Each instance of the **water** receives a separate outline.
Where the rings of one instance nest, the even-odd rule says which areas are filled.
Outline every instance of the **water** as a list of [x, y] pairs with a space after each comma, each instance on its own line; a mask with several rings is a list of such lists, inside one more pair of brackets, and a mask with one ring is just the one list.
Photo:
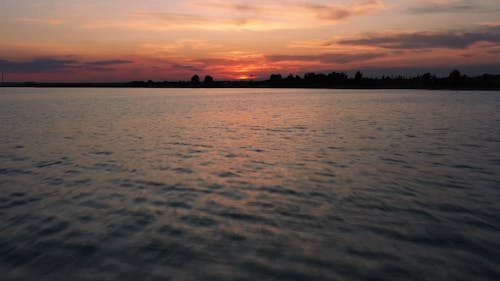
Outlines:
[[500, 94], [496, 92], [469, 92], [225, 89], [4, 89], [0, 90], [0, 270], [3, 280], [500, 280]]

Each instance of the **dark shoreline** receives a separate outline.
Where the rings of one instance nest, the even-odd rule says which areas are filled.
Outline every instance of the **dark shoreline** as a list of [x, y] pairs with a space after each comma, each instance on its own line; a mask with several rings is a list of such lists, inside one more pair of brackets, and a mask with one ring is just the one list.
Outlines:
[[68, 83], [54, 82], [50, 83], [32, 82], [6, 82], [0, 83], [0, 87], [36, 87], [45, 88], [49, 87], [56, 88], [284, 88], [313, 89], [411, 89], [434, 90], [491, 90], [496, 91], [500, 90], [500, 74], [485, 74], [473, 77], [463, 75], [456, 70], [451, 72], [448, 77], [437, 77], [429, 73], [413, 77], [405, 77], [401, 76], [393, 77], [383, 76], [379, 78], [371, 78], [363, 77], [362, 73], [358, 72], [354, 77], [350, 77], [345, 73], [334, 72], [327, 74], [306, 73], [303, 77], [290, 75], [284, 78], [279, 74], [272, 74], [268, 80], [264, 80], [256, 81], [252, 80], [226, 81], [216, 81], [210, 76], [206, 76], [202, 82], [198, 75], [194, 75], [190, 81], [142, 81], [120, 82]]
[[253, 89], [327, 89], [350, 90], [427, 90], [431, 91], [448, 90], [471, 91], [500, 91], [500, 87], [434, 87], [430, 88], [416, 87], [372, 87], [368, 86], [362, 87], [337, 87], [333, 86], [329, 87], [321, 86], [284, 86], [262, 85], [241, 85], [243, 84], [210, 86], [210, 87], [203, 86], [181, 85], [183, 86], [161, 85], [130, 85], [126, 83], [7, 83], [0, 86], [0, 88], [118, 88], [157, 89], [236, 89], [240, 88]]

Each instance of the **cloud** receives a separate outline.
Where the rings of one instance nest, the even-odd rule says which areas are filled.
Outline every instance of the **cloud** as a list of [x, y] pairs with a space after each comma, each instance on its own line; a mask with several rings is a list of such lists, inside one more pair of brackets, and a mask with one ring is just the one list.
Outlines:
[[[445, 66], [440, 65], [430, 66], [417, 66], [395, 67], [392, 66], [388, 67], [367, 67], [362, 69], [363, 74], [369, 77], [379, 77], [384, 75], [389, 76], [399, 76], [397, 75], [410, 76], [421, 75], [421, 74], [429, 72], [436, 75], [440, 77], [444, 77], [448, 76], [450, 72], [454, 69], [459, 69], [463, 73], [469, 75], [481, 75], [485, 73], [489, 73], [494, 74], [500, 73], [500, 64], [479, 64], [473, 65], [453, 64], [449, 64]], [[355, 71], [354, 69], [350, 71]]]
[[176, 41], [165, 43], [160, 43], [154, 44], [148, 43], [140, 45], [143, 53], [153, 53], [157, 55], [159, 53], [175, 53], [184, 52], [187, 50], [199, 51], [216, 50], [223, 50], [225, 46], [222, 44], [215, 43], [208, 41], [204, 40], [188, 39], [184, 39]]
[[411, 7], [408, 9], [410, 13], [419, 14], [442, 13], [459, 13], [482, 12], [491, 12], [498, 11], [498, 9], [491, 9], [491, 5], [482, 5], [481, 1], [459, 0], [453, 1], [432, 1], [416, 6]]
[[82, 28], [87, 29], [112, 28], [132, 30], [165, 31], [183, 29], [214, 30], [251, 30], [258, 31], [290, 28], [291, 26], [284, 22], [266, 19], [262, 19], [254, 17], [244, 17], [240, 16], [236, 17], [220, 17], [214, 18], [201, 15], [186, 13], [156, 12], [142, 12], [135, 13], [135, 17], [126, 21], [95, 21], [87, 22], [81, 25]]
[[54, 72], [60, 72], [65, 70], [72, 69], [77, 67], [78, 62], [74, 60], [66, 60], [47, 58], [40, 58], [29, 61], [23, 62], [17, 62], [5, 60], [0, 60], [0, 70], [13, 73], [31, 73]]
[[28, 61], [12, 61], [0, 59], [0, 70], [10, 73], [25, 73], [29, 74], [38, 73], [58, 73], [76, 70], [109, 71], [115, 70], [109, 66], [131, 63], [133, 62], [126, 60], [109, 60], [86, 62], [82, 62], [75, 60], [51, 58], [38, 58]]
[[228, 10], [235, 12], [246, 13], [252, 13], [262, 11], [263, 6], [262, 5], [243, 3], [235, 3], [234, 1], [214, 0], [212, 1], [205, 1], [198, 3], [199, 6], [207, 8], [218, 8]]
[[424, 49], [437, 48], [464, 49], [474, 44], [481, 42], [500, 43], [500, 26], [490, 26], [480, 30], [468, 32], [464, 31], [427, 32], [400, 33], [390, 34], [381, 33], [369, 35], [366, 37], [341, 40], [336, 43], [346, 45], [377, 47], [389, 49]]
[[207, 20], [203, 17], [198, 16], [195, 14], [189, 14], [169, 12], [139, 12], [135, 14], [141, 18], [151, 19], [158, 20], [162, 21], [166, 23], [185, 24], [202, 24]]
[[499, 54], [500, 54], [500, 48], [498, 49], [493, 49], [486, 51], [491, 54], [496, 54], [494, 55]]
[[341, 53], [324, 53], [326, 54], [314, 55], [272, 55], [265, 57], [270, 61], [276, 62], [287, 61], [303, 61], [327, 63], [333, 63], [344, 64], [352, 62], [365, 61], [383, 57], [387, 56], [387, 54], [381, 53], [361, 53], [357, 54]]
[[197, 67], [197, 66], [180, 64], [179, 63], [175, 63], [171, 62], [173, 63], [169, 63], [170, 67], [175, 70], [185, 71], [198, 72], [203, 70], [203, 68]]
[[127, 60], [115, 59], [113, 60], [102, 60], [98, 61], [84, 62], [80, 63], [79, 67], [83, 70], [92, 71], [106, 72], [110, 72], [115, 70], [113, 66], [133, 63], [134, 62]]
[[136, 30], [165, 31], [183, 29], [216, 30], [226, 31], [231, 30], [243, 30], [262, 31], [282, 29], [291, 29], [314, 28], [327, 25], [356, 16], [364, 15], [384, 7], [381, 1], [375, 0], [360, 0], [347, 3], [327, 4], [309, 3], [293, 0], [281, 2], [254, 2], [250, 4], [240, 2], [220, 0], [214, 0], [206, 2], [187, 3], [182, 9], [173, 10], [143, 10], [132, 13], [130, 18], [123, 20], [105, 20], [89, 21], [84, 23], [80, 26], [87, 29], [104, 28], [112, 28]]
[[345, 4], [317, 4], [311, 3], [305, 4], [305, 7], [314, 12], [319, 19], [331, 21], [337, 21], [345, 19], [351, 17], [369, 13], [379, 9], [383, 7], [382, 2], [375, 0], [366, 0], [358, 2]]
[[55, 18], [19, 18], [15, 20], [18, 22], [33, 23], [41, 24], [58, 25], [65, 23], [64, 22], [64, 20]]
[[132, 61], [126, 60], [114, 59], [116, 60], [108, 60], [94, 61], [85, 63], [86, 65], [101, 66], [106, 66], [122, 64], [127, 64], [132, 63]]
[[426, 3], [421, 5], [410, 7], [409, 10], [412, 13], [420, 14], [433, 13], [456, 13], [469, 12], [474, 11], [478, 9], [478, 5], [473, 3], [472, 1], [454, 1], [452, 2], [446, 2], [444, 3], [440, 2], [436, 2]]
[[264, 2], [259, 3], [253, 2], [252, 4], [223, 0], [214, 0], [200, 3], [200, 6], [212, 9], [222, 9], [231, 11], [232, 13], [251, 14], [254, 16], [274, 16], [275, 20], [280, 20], [279, 17], [284, 18], [288, 16], [294, 17], [300, 15], [304, 18], [317, 19], [329, 21], [337, 21], [364, 14], [374, 11], [383, 7], [383, 2], [376, 0], [364, 0], [348, 3], [323, 4], [315, 3], [305, 3], [302, 1]]

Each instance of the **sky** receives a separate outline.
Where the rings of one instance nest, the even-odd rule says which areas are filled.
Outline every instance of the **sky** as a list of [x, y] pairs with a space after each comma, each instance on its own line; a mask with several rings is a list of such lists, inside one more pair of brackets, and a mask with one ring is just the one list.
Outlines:
[[469, 75], [484, 73], [500, 73], [500, 0], [422, 0], [418, 1], [384, 0], [303, 1], [299, 0], [264, 1], [194, 0], [175, 1], [145, 0], [140, 1], [124, 0], [2, 0], [0, 4], [0, 68], [7, 81], [70, 82], [114, 82], [139, 80], [172, 81], [189, 79], [193, 74], [213, 76], [216, 80], [265, 79], [272, 73], [302, 75], [306, 72], [361, 71], [373, 76], [388, 75], [412, 75], [425, 72], [444, 75], [456, 67]]

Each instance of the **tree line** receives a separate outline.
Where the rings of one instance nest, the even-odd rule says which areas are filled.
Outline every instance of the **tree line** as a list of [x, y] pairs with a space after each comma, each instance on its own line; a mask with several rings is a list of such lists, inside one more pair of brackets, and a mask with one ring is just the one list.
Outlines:
[[306, 73], [303, 77], [290, 75], [284, 77], [279, 74], [272, 74], [267, 82], [272, 87], [286, 87], [291, 86], [295, 87], [318, 88], [397, 88], [420, 89], [500, 89], [500, 75], [485, 74], [478, 76], [470, 77], [462, 73], [458, 70], [452, 70], [448, 76], [444, 77], [438, 77], [430, 73], [426, 73], [412, 77], [397, 76], [365, 77], [359, 70], [351, 78], [346, 72], [332, 72], [327, 74], [321, 73]]
[[461, 73], [459, 70], [452, 70], [448, 76], [440, 77], [430, 73], [426, 73], [412, 77], [405, 77], [401, 75], [395, 76], [365, 77], [361, 71], [357, 71], [354, 75], [350, 76], [344, 72], [318, 73], [310, 72], [306, 73], [302, 76], [289, 74], [286, 78], [280, 74], [271, 74], [267, 80], [253, 81], [244, 80], [232, 81], [217, 81], [211, 76], [207, 74], [202, 81], [199, 75], [193, 75], [189, 81], [167, 82], [141, 81], [131, 82], [131, 85], [150, 87], [237, 87], [304, 88], [312, 88], [379, 89], [476, 89], [500, 89], [500, 75], [485, 74], [471, 77]]
[[117, 87], [184, 88], [296, 88], [327, 88], [350, 89], [469, 89], [500, 90], [500, 75], [485, 74], [471, 77], [463, 74], [458, 70], [452, 70], [448, 76], [442, 77], [438, 77], [430, 73], [426, 73], [412, 77], [396, 76], [365, 77], [362, 72], [358, 71], [351, 76], [344, 72], [318, 73], [311, 72], [306, 73], [302, 76], [291, 74], [285, 77], [280, 74], [271, 74], [267, 80], [247, 80], [217, 81], [211, 75], [206, 75], [203, 80], [196, 74], [192, 76], [190, 80], [186, 81], [134, 81], [126, 83], [14, 83], [2, 83], [0, 86], [69, 87]]

